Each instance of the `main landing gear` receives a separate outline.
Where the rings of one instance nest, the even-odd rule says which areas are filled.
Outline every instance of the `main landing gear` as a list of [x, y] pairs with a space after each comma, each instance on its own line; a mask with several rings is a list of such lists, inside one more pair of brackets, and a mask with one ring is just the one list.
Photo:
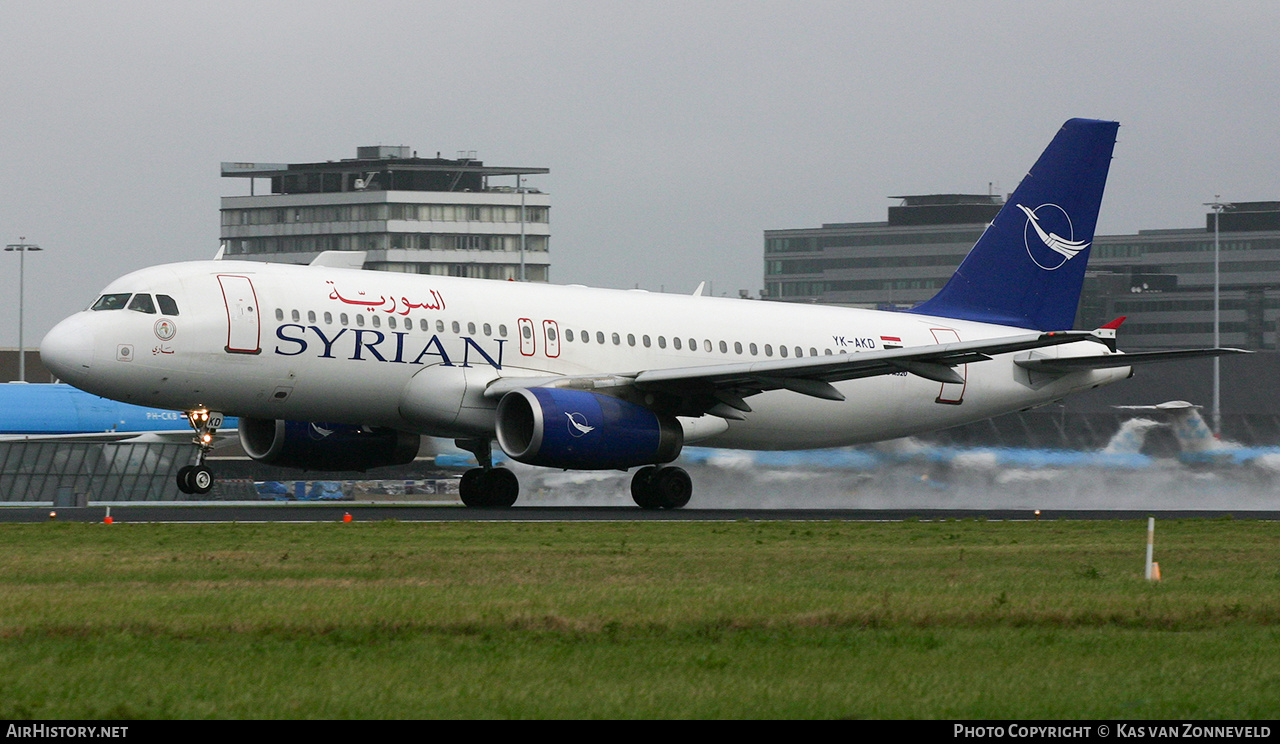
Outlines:
[[[518, 478], [511, 470], [492, 465], [492, 441], [485, 439], [459, 439], [454, 442], [459, 447], [474, 454], [481, 466], [466, 471], [459, 482], [459, 495], [465, 506], [476, 508], [509, 508], [516, 502], [519, 492]], [[636, 504], [645, 509], [677, 509], [685, 506], [690, 500], [693, 488], [691, 478], [685, 470], [679, 467], [650, 465], [639, 469], [632, 478], [631, 493]]]
[[676, 509], [685, 506], [690, 500], [692, 493], [692, 480], [686, 471], [680, 467], [652, 465], [640, 468], [633, 477], [631, 484], [631, 490], [634, 501], [643, 509]]
[[481, 467], [469, 470], [464, 474], [459, 484], [459, 495], [464, 504], [469, 507], [509, 508], [516, 502], [519, 492], [519, 484], [517, 476], [506, 468], [494, 467], [492, 463], [492, 444], [490, 440], [455, 440], [457, 446], [475, 455]]
[[206, 494], [211, 491], [215, 480], [212, 471], [204, 463], [206, 457], [213, 447], [213, 439], [217, 429], [223, 422], [222, 414], [204, 409], [198, 409], [185, 414], [196, 435], [192, 442], [198, 447], [195, 465], [184, 466], [178, 470], [176, 480], [179, 490], [186, 494]]

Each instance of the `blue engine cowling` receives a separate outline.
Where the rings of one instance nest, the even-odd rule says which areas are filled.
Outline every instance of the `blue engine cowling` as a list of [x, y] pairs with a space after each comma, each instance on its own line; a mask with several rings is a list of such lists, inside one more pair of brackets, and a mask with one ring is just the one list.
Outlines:
[[673, 417], [659, 415], [642, 406], [616, 398], [585, 391], [550, 388], [532, 388], [508, 392], [500, 401], [496, 416], [497, 439], [503, 451], [515, 460], [534, 465], [566, 469], [626, 469], [634, 466], [670, 462], [678, 456], [683, 444], [683, 429]]
[[383, 428], [367, 429], [359, 426], [245, 418], [241, 417], [238, 428], [241, 445], [247, 454], [255, 460], [286, 467], [325, 471], [362, 471], [376, 467], [407, 464], [417, 456], [420, 440], [419, 435]]

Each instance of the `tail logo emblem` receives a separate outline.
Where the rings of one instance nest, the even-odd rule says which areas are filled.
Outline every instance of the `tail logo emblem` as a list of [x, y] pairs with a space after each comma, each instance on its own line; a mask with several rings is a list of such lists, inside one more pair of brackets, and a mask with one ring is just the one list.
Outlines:
[[586, 417], [580, 413], [575, 412], [573, 413], [566, 413], [569, 425], [569, 433], [576, 438], [584, 435], [593, 431], [595, 427], [588, 426]]
[[[1073, 225], [1065, 210], [1055, 204], [1045, 204], [1033, 209], [1018, 203], [1016, 206], [1027, 215], [1027, 223], [1024, 229], [1024, 240], [1029, 256], [1036, 265], [1045, 270], [1052, 271], [1058, 269], [1090, 246], [1090, 241], [1074, 241]], [[1063, 230], [1069, 237], [1064, 238], [1053, 230]], [[1046, 228], [1042, 221], [1051, 223], [1051, 227]]]

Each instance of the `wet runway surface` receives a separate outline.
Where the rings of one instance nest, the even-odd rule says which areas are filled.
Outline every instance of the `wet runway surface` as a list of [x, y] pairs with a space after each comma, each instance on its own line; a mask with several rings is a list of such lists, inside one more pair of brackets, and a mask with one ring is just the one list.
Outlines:
[[1061, 519], [1080, 520], [1130, 520], [1151, 517], [1162, 519], [1195, 518], [1280, 519], [1280, 510], [1145, 510], [1071, 509], [1032, 511], [1021, 509], [949, 509], [927, 508], [901, 509], [819, 508], [691, 508], [649, 511], [630, 506], [519, 506], [509, 509], [473, 509], [445, 504], [290, 503], [176, 504], [118, 504], [60, 508], [22, 505], [0, 507], [0, 523], [71, 522], [103, 522], [109, 513], [114, 524], [143, 523], [196, 523], [259, 522], [304, 523], [341, 522], [349, 514], [352, 521], [396, 520], [418, 522], [478, 521], [547, 522], [600, 521], [875, 521], [972, 519], [1029, 521]]

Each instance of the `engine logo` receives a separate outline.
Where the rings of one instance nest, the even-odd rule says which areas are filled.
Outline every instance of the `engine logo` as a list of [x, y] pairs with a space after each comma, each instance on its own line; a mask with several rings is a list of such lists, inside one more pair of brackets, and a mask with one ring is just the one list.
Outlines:
[[582, 414], [577, 412], [566, 413], [569, 425], [569, 433], [574, 437], [580, 437], [594, 430], [594, 427], [588, 425], [586, 417]]

